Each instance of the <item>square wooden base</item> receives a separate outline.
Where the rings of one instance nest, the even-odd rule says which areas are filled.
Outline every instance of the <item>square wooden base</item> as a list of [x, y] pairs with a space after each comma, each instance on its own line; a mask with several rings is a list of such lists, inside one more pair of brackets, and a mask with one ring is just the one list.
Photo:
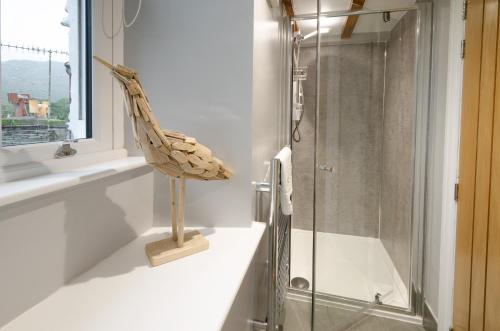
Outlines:
[[146, 244], [145, 250], [150, 262], [153, 267], [184, 257], [200, 252], [209, 248], [209, 243], [207, 239], [197, 231], [185, 232], [184, 239], [184, 243], [182, 247], [177, 247], [177, 242], [172, 239], [172, 237], [158, 241]]

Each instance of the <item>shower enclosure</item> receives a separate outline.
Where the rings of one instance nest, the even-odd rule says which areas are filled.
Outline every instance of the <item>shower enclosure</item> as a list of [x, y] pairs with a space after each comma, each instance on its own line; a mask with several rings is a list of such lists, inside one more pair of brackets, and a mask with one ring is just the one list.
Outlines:
[[[346, 330], [371, 312], [385, 317], [397, 315], [399, 319], [416, 320], [422, 313], [422, 283], [426, 144], [431, 28], [431, 5], [425, 2], [403, 1], [406, 6], [395, 8], [365, 8], [350, 12], [321, 12], [319, 25], [314, 14], [296, 14], [294, 21], [300, 30], [294, 39], [293, 104], [291, 147], [293, 151], [294, 213], [292, 217], [289, 300], [286, 314], [297, 321], [285, 323], [285, 330]], [[312, 307], [309, 313], [304, 313], [303, 305]], [[367, 330], [380, 330], [373, 326]]]

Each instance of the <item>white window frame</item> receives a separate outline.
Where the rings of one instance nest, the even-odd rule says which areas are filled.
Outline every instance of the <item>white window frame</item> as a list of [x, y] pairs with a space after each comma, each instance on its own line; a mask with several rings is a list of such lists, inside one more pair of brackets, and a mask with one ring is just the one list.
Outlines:
[[[71, 143], [71, 147], [77, 150], [77, 154], [71, 157], [60, 159], [55, 159], [54, 155], [63, 142], [57, 142], [0, 147], [0, 183], [55, 171], [60, 171], [78, 166], [86, 165], [90, 162], [99, 162], [126, 156], [124, 148], [124, 131], [123, 100], [118, 84], [114, 81], [107, 68], [92, 61], [92, 137], [88, 139], [82, 139], [75, 143]], [[92, 20], [92, 54], [97, 55], [113, 63], [123, 63], [123, 29], [120, 25], [122, 12], [123, 0], [91, 0]], [[86, 0], [80, 0], [80, 10], [84, 13]], [[84, 34], [86, 30], [84, 20], [82, 20], [80, 31]], [[85, 92], [82, 97], [81, 107], [85, 107]], [[81, 35], [81, 39], [84, 46], [85, 35]], [[105, 35], [115, 35], [111, 40]], [[85, 89], [85, 78], [81, 84]], [[86, 56], [86, 52], [83, 52], [82, 56]], [[105, 19], [101, 19], [103, 14]], [[82, 63], [86, 63], [84, 58]]]

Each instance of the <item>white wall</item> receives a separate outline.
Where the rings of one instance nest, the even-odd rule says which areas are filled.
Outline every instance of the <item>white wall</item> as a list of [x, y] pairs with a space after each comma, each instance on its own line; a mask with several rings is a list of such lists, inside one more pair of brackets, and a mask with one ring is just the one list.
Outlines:
[[153, 176], [148, 166], [136, 170], [79, 186], [66, 190], [17, 203], [0, 209], [0, 327], [49, 295], [54, 291], [116, 250], [133, 239], [152, 225], [152, 192]]
[[452, 326], [455, 253], [457, 205], [455, 199], [454, 185], [457, 181], [458, 175], [460, 127], [463, 69], [463, 60], [456, 55], [460, 53], [465, 29], [462, 14], [463, 8], [460, 2], [450, 1], [450, 16], [448, 65], [447, 94], [444, 141], [443, 183], [440, 252], [439, 289], [439, 331], [448, 331]]
[[269, 7], [268, 2], [264, 0], [255, 0], [254, 6], [253, 85], [252, 138], [252, 179], [256, 181], [263, 181], [268, 167], [265, 163], [269, 161], [279, 150], [280, 141], [279, 137], [281, 85], [280, 69], [282, 65], [280, 49], [280, 28], [278, 19], [273, 13], [273, 9]]
[[[214, 154], [235, 171], [230, 181], [214, 182], [188, 181], [187, 187], [186, 224], [191, 225], [205, 225], [247, 226], [251, 223], [252, 177], [252, 105], [253, 1], [217, 0], [210, 1], [198, 0], [143, 0], [141, 15], [133, 27], [125, 31], [125, 64], [138, 70], [151, 102], [153, 110], [163, 127], [180, 131], [192, 136], [212, 149]], [[155, 208], [158, 222], [166, 223], [168, 219], [168, 187], [166, 177], [155, 175]], [[135, 11], [137, 3], [131, 1], [126, 3], [126, 12], [131, 16]]]
[[221, 331], [253, 331], [253, 329], [248, 321], [251, 320], [264, 321], [267, 314], [267, 276], [266, 272], [267, 268], [267, 235], [264, 234], [254, 255], [251, 263], [241, 284]]
[[451, 0], [434, 0], [433, 67], [432, 71], [431, 102], [429, 125], [429, 141], [427, 179], [428, 189], [426, 203], [427, 226], [425, 252], [425, 282], [424, 286], [426, 303], [438, 321], [438, 330], [447, 330], [451, 327], [454, 261], [456, 206], [454, 199], [454, 187], [458, 174], [458, 154], [461, 98], [462, 62], [460, 55], [461, 41], [463, 37], [462, 4]]
[[427, 221], [426, 227], [424, 290], [426, 302], [434, 314], [438, 315], [439, 272], [440, 258], [439, 253], [440, 247], [441, 208], [443, 188], [443, 172], [444, 134], [446, 107], [447, 72], [448, 52], [449, 12], [449, 0], [434, 1], [433, 14], [434, 27], [433, 34], [433, 52], [431, 78], [431, 94], [429, 120], [427, 175], [426, 217]]

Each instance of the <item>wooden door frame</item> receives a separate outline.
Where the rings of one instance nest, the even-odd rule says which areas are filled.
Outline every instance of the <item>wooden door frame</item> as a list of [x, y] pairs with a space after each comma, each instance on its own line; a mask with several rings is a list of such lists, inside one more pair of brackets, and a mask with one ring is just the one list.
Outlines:
[[[493, 134], [493, 122], [498, 130], [500, 126], [499, 120], [500, 97], [499, 0], [468, 0], [465, 36], [467, 48], [464, 63], [463, 101], [460, 140], [459, 183], [460, 187], [459, 192], [457, 218], [453, 320], [453, 329], [457, 331], [480, 330], [494, 330], [498, 318], [494, 311], [486, 314], [485, 309], [492, 309], [494, 300], [491, 295], [486, 295], [486, 288], [498, 282], [491, 282], [492, 278], [500, 273], [495, 270], [489, 270], [488, 263], [500, 263], [500, 258], [487, 252], [500, 248], [500, 240], [492, 240], [491, 236], [500, 234], [490, 230], [499, 223], [494, 222], [499, 215], [498, 207], [490, 210], [490, 199], [500, 200], [498, 189], [492, 185], [492, 173], [496, 178], [500, 175], [496, 169], [492, 172], [492, 162], [499, 162], [498, 157], [492, 157], [493, 148], [500, 148], [500, 138]], [[495, 293], [500, 293], [500, 289], [495, 288]], [[486, 284], [489, 277], [490, 283]]]

